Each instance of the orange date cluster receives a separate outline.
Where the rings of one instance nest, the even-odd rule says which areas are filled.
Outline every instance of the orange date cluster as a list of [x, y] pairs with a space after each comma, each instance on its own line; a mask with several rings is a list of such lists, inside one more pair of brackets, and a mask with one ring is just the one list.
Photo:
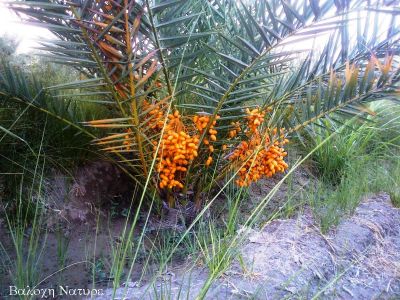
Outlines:
[[248, 129], [246, 133], [249, 141], [242, 141], [236, 148], [229, 158], [232, 161], [237, 161], [241, 166], [237, 176], [240, 177], [236, 180], [236, 184], [242, 187], [244, 186], [248, 186], [252, 183], [264, 177], [268, 178], [271, 177], [278, 172], [284, 172], [288, 167], [287, 163], [283, 160], [287, 153], [282, 146], [288, 142], [283, 135], [284, 132], [282, 128], [279, 136], [277, 136], [277, 128], [273, 129], [270, 133], [272, 134], [275, 141], [271, 144], [271, 138], [267, 130], [264, 134], [264, 141], [259, 131], [260, 126], [264, 121], [265, 113], [257, 109], [250, 110], [246, 109]]
[[199, 137], [196, 135], [192, 137], [187, 133], [181, 119], [180, 112], [176, 111], [172, 114], [168, 115], [168, 121], [161, 143], [161, 149], [158, 153], [158, 161], [157, 170], [161, 180], [159, 184], [159, 188], [167, 188], [171, 189], [175, 187], [183, 188], [183, 184], [180, 179], [187, 170], [188, 166], [193, 159], [198, 156], [198, 149]]
[[153, 104], [149, 103], [148, 101], [144, 100], [143, 103], [143, 111], [146, 111], [147, 118], [144, 119], [150, 119], [150, 125], [149, 125], [151, 129], [156, 129], [160, 130], [163, 128], [164, 124], [164, 118], [165, 114], [159, 103]]
[[241, 130], [240, 126], [240, 122], [231, 122], [231, 127], [232, 125], [233, 129], [229, 131], [229, 138], [233, 138], [236, 137]]
[[244, 141], [236, 148], [230, 159], [233, 160], [238, 160], [242, 165], [238, 174], [239, 178], [236, 180], [236, 184], [240, 186], [248, 186], [253, 182], [257, 181], [263, 177], [269, 178], [278, 172], [284, 172], [288, 167], [287, 163], [283, 159], [287, 154], [282, 146], [286, 141], [276, 142], [276, 144], [269, 146], [265, 145], [260, 147], [261, 143], [261, 137], [257, 137], [248, 142]]
[[[210, 140], [213, 142], [217, 141], [217, 137], [216, 136], [218, 132], [215, 128], [216, 122], [221, 117], [217, 115], [215, 119], [210, 126], [210, 127], [208, 131], [209, 140], [206, 136], [203, 141], [206, 146], [207, 144], [210, 154], [205, 163], [206, 166], [210, 166], [213, 160], [212, 156], [211, 156], [214, 151], [214, 146], [210, 144]], [[200, 134], [204, 134], [203, 133], [207, 126], [210, 120], [210, 116], [205, 115], [201, 116], [194, 116], [193, 118], [193, 122], [195, 125]]]

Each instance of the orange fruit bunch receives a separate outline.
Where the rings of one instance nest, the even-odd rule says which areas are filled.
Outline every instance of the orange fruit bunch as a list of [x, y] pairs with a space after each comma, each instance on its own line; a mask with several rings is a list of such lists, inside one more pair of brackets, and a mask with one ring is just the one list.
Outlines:
[[251, 132], [254, 133], [258, 132], [258, 127], [263, 123], [266, 112], [262, 111], [258, 108], [256, 108], [250, 111], [250, 109], [248, 108], [246, 109], [248, 126]]
[[151, 118], [151, 122], [150, 127], [152, 129], [157, 129], [161, 130], [163, 128], [164, 124], [164, 118], [165, 114], [161, 107], [160, 108], [160, 104], [152, 104], [145, 100], [143, 102], [143, 111], [148, 111], [148, 113], [146, 113], [146, 117], [143, 119], [148, 120], [146, 119]]
[[240, 126], [240, 122], [231, 122], [231, 124], [233, 127], [233, 129], [229, 131], [229, 138], [233, 138], [237, 136], [237, 135], [241, 130]]
[[[214, 147], [210, 143], [209, 139], [213, 142], [217, 140], [216, 134], [217, 136], [217, 131], [215, 128], [216, 122], [221, 117], [217, 115], [215, 120], [212, 123], [208, 132], [209, 138], [203, 138], [205, 139], [203, 141], [205, 145], [208, 145], [208, 149], [210, 153], [214, 153]], [[201, 116], [197, 115], [193, 117], [193, 122], [195, 126], [199, 132], [200, 136], [203, 133], [207, 126], [210, 120], [210, 116], [205, 115]], [[211, 165], [211, 164], [213, 160], [211, 154], [209, 155], [207, 159], [205, 165], [207, 166]]]
[[171, 189], [175, 187], [179, 188], [183, 188], [183, 183], [178, 179], [187, 171], [187, 167], [194, 158], [198, 156], [197, 150], [198, 150], [199, 137], [196, 135], [192, 137], [186, 131], [181, 119], [180, 112], [176, 111], [172, 114], [168, 115], [168, 121], [161, 143], [161, 149], [158, 153], [158, 160], [157, 171], [161, 180], [159, 184], [159, 188], [167, 188]]
[[266, 136], [264, 143], [258, 129], [264, 121], [265, 115], [272, 109], [268, 108], [264, 111], [262, 111], [258, 108], [251, 110], [246, 108], [248, 130], [245, 130], [249, 141], [243, 141], [238, 145], [229, 158], [232, 161], [236, 160], [240, 163], [241, 167], [238, 173], [239, 178], [236, 180], [236, 184], [240, 186], [248, 186], [252, 183], [264, 177], [269, 178], [278, 172], [284, 172], [288, 167], [287, 163], [283, 160], [287, 154], [282, 146], [289, 141], [284, 137], [284, 130], [281, 128], [279, 137], [277, 137], [278, 130], [275, 128], [270, 131], [276, 141], [271, 145], [270, 135]]
[[[197, 116], [197, 115], [193, 117], [193, 121], [200, 134], [202, 134], [206, 127], [210, 119], [210, 116], [202, 115], [204, 116]], [[215, 120], [212, 123], [208, 132], [210, 140], [212, 141], [216, 141], [217, 130], [215, 129], [216, 121], [221, 117], [217, 115]], [[209, 144], [209, 140], [205, 138], [203, 142], [207, 145]]]
[[278, 172], [284, 172], [288, 167], [287, 163], [283, 160], [287, 154], [282, 146], [286, 143], [286, 140], [281, 141], [277, 141], [272, 145], [268, 146], [270, 140], [266, 138], [266, 143], [260, 151], [258, 148], [261, 143], [261, 137], [258, 135], [248, 142], [244, 141], [237, 147], [229, 159], [232, 160], [238, 160], [242, 165], [238, 174], [239, 178], [236, 180], [236, 184], [242, 187], [244, 186], [248, 186], [252, 183], [264, 177], [269, 178]]

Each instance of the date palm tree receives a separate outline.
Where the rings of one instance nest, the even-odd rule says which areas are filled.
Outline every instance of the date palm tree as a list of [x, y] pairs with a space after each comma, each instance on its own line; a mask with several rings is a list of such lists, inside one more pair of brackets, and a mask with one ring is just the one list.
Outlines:
[[[56, 63], [72, 66], [81, 72], [81, 80], [56, 85], [46, 88], [54, 91], [79, 90], [79, 101], [85, 101], [86, 97], [98, 97], [98, 103], [109, 108], [110, 117], [102, 120], [89, 120], [83, 125], [104, 128], [104, 134], [93, 141], [127, 167], [132, 177], [147, 193], [174, 206], [180, 195], [191, 196], [200, 207], [202, 192], [209, 190], [228, 174], [239, 174], [246, 164], [245, 172], [249, 172], [260, 152], [286, 137], [301, 136], [304, 131], [312, 134], [310, 125], [343, 122], [343, 118], [356, 117], [364, 121], [369, 111], [367, 104], [381, 98], [397, 100], [399, 75], [399, 8], [384, 1], [310, 0], [113, 0], [20, 0], [6, 3], [12, 10], [23, 17], [25, 23], [47, 28], [55, 38], [39, 42], [44, 54]], [[195, 154], [177, 173], [179, 185], [163, 185], [159, 165], [168, 150], [164, 146], [164, 138], [168, 137], [169, 123], [177, 110], [179, 114], [183, 132], [190, 138], [196, 137]], [[262, 140], [258, 148], [238, 161], [230, 159], [242, 142], [252, 140], [248, 126], [252, 111], [261, 114], [257, 131]], [[201, 116], [207, 116], [205, 126], [196, 128], [196, 123]], [[4, 92], [9, 85], [3, 84]]]

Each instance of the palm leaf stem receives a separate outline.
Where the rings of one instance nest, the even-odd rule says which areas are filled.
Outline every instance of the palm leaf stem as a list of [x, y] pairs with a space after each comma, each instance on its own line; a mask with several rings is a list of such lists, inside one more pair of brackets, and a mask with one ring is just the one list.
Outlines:
[[[148, 0], [146, 0], [146, 4], [149, 18], [155, 40], [156, 48], [159, 49], [159, 57], [160, 61], [167, 85], [168, 92], [170, 96], [173, 96], [174, 90], [173, 92], [172, 84], [170, 78], [168, 69], [166, 65], [164, 56], [163, 52], [158, 35], [158, 32], [155, 25], [154, 20], [153, 14]], [[173, 108], [173, 100], [171, 104]]]
[[[113, 97], [116, 101], [120, 110], [124, 117], [128, 118], [128, 115], [122, 104], [122, 102], [119, 96], [116, 92], [112, 81], [109, 77], [106, 71], [103, 66], [102, 61], [97, 52], [96, 49], [91, 41], [85, 28], [81, 27], [82, 32], [83, 36], [89, 47], [92, 53], [92, 57], [96, 62], [101, 72], [103, 77], [106, 81], [109, 89]], [[143, 171], [147, 170], [147, 166], [144, 157], [142, 148], [139, 148], [139, 154], [141, 159]], [[80, 18], [76, 11], [75, 7], [71, 7], [71, 10], [77, 19], [80, 22]], [[138, 130], [137, 126], [133, 126], [134, 129], [138, 139], [139, 141], [141, 132]], [[123, 158], [122, 153], [117, 155]], [[135, 169], [130, 163], [129, 166]]]
[[[114, 88], [114, 85], [112, 81], [109, 77], [106, 70], [104, 69], [102, 61], [97, 52], [96, 49], [90, 39], [88, 34], [86, 30], [82, 25], [81, 27], [82, 33], [84, 38], [90, 49], [93, 58], [96, 62], [105, 81], [107, 82], [108, 88], [112, 94], [113, 97], [116, 101], [120, 110], [124, 117], [128, 117], [128, 115], [122, 105], [121, 100], [119, 96], [116, 92]], [[75, 16], [79, 24], [81, 23], [81, 20], [75, 8], [71, 6], [71, 10]]]
[[[131, 58], [132, 49], [131, 48], [131, 40], [129, 24], [128, 4], [128, 0], [124, 0], [125, 21], [126, 41], [127, 57], [128, 61], [129, 81], [130, 90], [131, 96], [135, 98], [131, 101], [132, 109], [132, 113], [133, 121], [135, 126], [139, 126], [140, 122], [137, 109], [137, 100], [135, 96], [136, 93], [135, 88], [133, 69]], [[140, 159], [142, 164], [143, 172], [146, 177], [148, 173], [146, 161], [144, 156], [144, 152], [141, 134], [139, 130], [136, 130], [136, 136], [139, 153]]]
[[285, 135], [286, 136], [290, 135], [292, 133], [304, 128], [319, 119], [323, 118], [323, 117], [332, 113], [352, 103], [363, 99], [367, 99], [370, 96], [375, 93], [383, 92], [383, 89], [376, 89], [376, 90], [368, 92], [367, 94], [358, 95], [352, 98], [351, 98], [347, 101], [342, 102], [326, 111], [324, 111], [317, 115], [296, 126], [295, 127], [288, 130]]
[[[312, 83], [314, 82], [318, 82], [321, 78], [330, 74], [331, 70], [329, 70], [328, 71], [318, 76], [313, 77], [297, 87], [289, 91], [282, 96], [280, 100], [275, 101], [267, 105], [276, 104], [276, 102], [283, 102], [292, 96], [297, 92], [308, 86]], [[353, 58], [354, 59], [349, 60], [349, 63], [352, 63], [356, 61], [361, 58], [363, 57], [361, 56], [366, 55], [363, 53], [358, 56]], [[346, 62], [345, 62], [334, 69], [332, 69], [332, 70], [337, 72], [339, 70], [345, 67], [346, 66]], [[395, 44], [399, 41], [397, 40], [392, 44]], [[373, 53], [373, 51], [371, 48], [370, 52]], [[378, 47], [380, 46], [376, 47], [374, 48], [380, 48]]]

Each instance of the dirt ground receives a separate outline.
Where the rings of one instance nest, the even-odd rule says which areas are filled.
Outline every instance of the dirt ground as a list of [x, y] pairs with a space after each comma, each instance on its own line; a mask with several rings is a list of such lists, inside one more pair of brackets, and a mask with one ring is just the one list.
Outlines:
[[[272, 212], [279, 211], [290, 195], [296, 195], [316, 181], [307, 170], [298, 168], [291, 184], [283, 184], [266, 209], [269, 213], [262, 218], [260, 224], [267, 224], [259, 231], [243, 228], [241, 236], [245, 237], [240, 250], [242, 260], [236, 259], [231, 266], [210, 288], [206, 299], [311, 299], [315, 296], [325, 299], [400, 299], [400, 212], [390, 204], [389, 196], [385, 194], [375, 195], [364, 199], [352, 217], [344, 220], [328, 234], [323, 235], [316, 225], [311, 212], [306, 210], [289, 219], [279, 219], [268, 222]], [[45, 234], [40, 246], [41, 259], [38, 263], [42, 277], [51, 276], [41, 284], [48, 287], [60, 284], [84, 288], [91, 288], [94, 273], [97, 288], [108, 287], [112, 278], [107, 278], [107, 262], [111, 261], [112, 245], [118, 243], [125, 226], [125, 220], [120, 203], [131, 197], [122, 173], [106, 162], [95, 162], [78, 169], [72, 177], [55, 173], [46, 184], [47, 202], [47, 212], [43, 230]], [[153, 289], [147, 281], [136, 282], [141, 276], [142, 266], [138, 263], [129, 284], [117, 290], [117, 297], [122, 297], [126, 293], [126, 299], [157, 299], [156, 294], [173, 295], [174, 299], [194, 299], [205, 283], [209, 274], [206, 267], [193, 266], [193, 259], [185, 262], [173, 263], [163, 275], [156, 280]], [[281, 178], [276, 178], [261, 182], [251, 188], [249, 200], [242, 208], [243, 216], [255, 206]], [[9, 236], [5, 220], [0, 219], [0, 241], [13, 260], [15, 252]], [[11, 282], [5, 268], [0, 268], [0, 296]], [[166, 224], [150, 220], [149, 228], [159, 229]], [[98, 299], [111, 300], [112, 290], [106, 290], [106, 294]], [[60, 263], [60, 242], [65, 250], [64, 261]], [[103, 201], [117, 204], [98, 209]], [[97, 260], [97, 265], [93, 267], [84, 261]], [[63, 266], [70, 266], [61, 272], [55, 273]]]
[[[128, 206], [125, 198], [130, 198], [129, 189], [129, 184], [118, 169], [108, 162], [101, 161], [87, 164], [77, 169], [72, 176], [55, 171], [44, 183], [45, 205], [44, 220], [40, 223], [42, 234], [36, 255], [38, 259], [37, 264], [41, 280], [49, 277], [41, 283], [40, 287], [50, 287], [62, 284], [74, 287], [89, 288], [94, 280], [98, 286], [105, 286], [109, 283], [107, 262], [111, 260], [112, 248], [121, 236], [126, 224], [126, 219], [122, 216], [118, 203], [124, 202], [124, 207]], [[1, 258], [8, 256], [15, 261], [15, 248], [13, 244], [6, 220], [0, 217], [0, 241], [4, 249], [0, 249]], [[13, 283], [7, 271], [8, 265], [2, 266], [2, 262], [6, 264], [10, 261], [1, 259], [0, 264], [0, 299], [7, 294], [8, 286]], [[102, 202], [115, 203], [115, 206], [111, 205], [100, 207]], [[89, 263], [95, 258], [98, 263], [94, 266]], [[3, 203], [0, 196], [0, 210]], [[29, 232], [25, 237], [29, 240]], [[127, 230], [131, 229], [128, 224]]]
[[[311, 213], [307, 212], [292, 219], [272, 221], [259, 231], [243, 229], [243, 233], [248, 233], [247, 238], [240, 250], [243, 261], [236, 260], [230, 268], [217, 280], [212, 285], [207, 294], [206, 299], [371, 299], [400, 299], [400, 210], [392, 206], [388, 195], [383, 193], [365, 198], [350, 218], [342, 220], [338, 226], [324, 236], [315, 225]], [[195, 267], [189, 271], [181, 268], [171, 269], [151, 286], [146, 284], [140, 286], [134, 282], [117, 290], [117, 297], [127, 299], [161, 299], [163, 294], [171, 294], [173, 299], [195, 299], [209, 276], [206, 267]], [[110, 299], [113, 290], [107, 290], [105, 295], [96, 299]]]

